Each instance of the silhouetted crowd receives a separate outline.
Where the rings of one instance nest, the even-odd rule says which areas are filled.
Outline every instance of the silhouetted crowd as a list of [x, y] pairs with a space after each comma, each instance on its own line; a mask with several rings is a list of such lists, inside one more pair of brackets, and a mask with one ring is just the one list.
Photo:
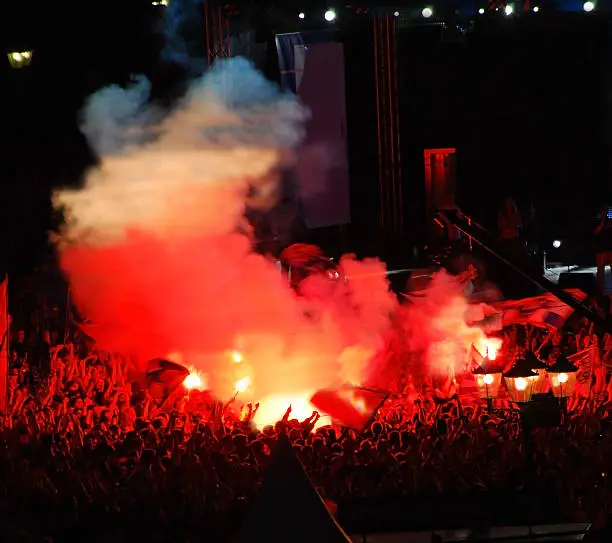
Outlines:
[[276, 425], [258, 429], [250, 422], [257, 406], [219, 405], [200, 392], [200, 402], [179, 390], [162, 405], [144, 388], [135, 389], [128, 379], [129, 362], [123, 358], [87, 348], [84, 341], [64, 344], [47, 335], [41, 340], [28, 340], [24, 332], [17, 330], [12, 341], [8, 415], [3, 422], [0, 486], [1, 503], [0, 538], [5, 541], [178, 541], [225, 541], [236, 533], [257, 494], [280, 432], [286, 432], [312, 481], [335, 515], [347, 499], [397, 500], [485, 491], [520, 490], [529, 487], [553, 489], [564, 518], [604, 525], [611, 508], [612, 439], [607, 408], [612, 399], [607, 363], [612, 343], [607, 335], [599, 336], [584, 322], [579, 322], [572, 333], [561, 335], [519, 325], [505, 331], [506, 356], [517, 356], [528, 347], [547, 359], [562, 351], [568, 355], [596, 342], [598, 354], [588, 395], [571, 399], [569, 420], [559, 427], [538, 429], [533, 432], [533, 469], [525, 461], [524, 441], [519, 416], [503, 396], [490, 414], [474, 394], [440, 399], [432, 387], [418, 386], [399, 371], [392, 395], [379, 411], [375, 421], [363, 433], [332, 426], [316, 427], [318, 414], [306, 420], [293, 420], [290, 410]]

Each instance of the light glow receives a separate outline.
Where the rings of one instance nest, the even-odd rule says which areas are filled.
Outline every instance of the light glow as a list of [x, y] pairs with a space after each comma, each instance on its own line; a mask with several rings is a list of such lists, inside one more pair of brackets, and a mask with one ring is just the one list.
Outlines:
[[528, 385], [527, 379], [520, 377], [515, 380], [515, 388], [519, 391], [525, 391]]
[[[308, 393], [298, 394], [289, 396], [273, 395], [264, 398], [261, 402], [254, 419], [255, 425], [259, 428], [273, 424], [282, 419], [288, 408], [291, 407], [291, 412], [289, 416], [289, 420], [295, 419], [302, 422], [310, 417], [316, 409], [311, 405], [309, 400], [313, 393]], [[329, 417], [321, 417], [314, 426], [315, 429], [319, 427], [330, 423]]]
[[324, 19], [328, 22], [333, 22], [336, 18], [336, 12], [333, 10], [327, 10], [324, 14]]
[[183, 384], [188, 391], [195, 389], [201, 390], [206, 388], [205, 380], [201, 374], [194, 369], [190, 368], [190, 373], [183, 382]]
[[249, 387], [251, 383], [251, 378], [248, 376], [241, 379], [236, 382], [235, 387], [236, 393], [242, 393], [246, 391]]
[[21, 68], [30, 65], [32, 60], [33, 52], [31, 51], [14, 51], [7, 54], [9, 62], [12, 68]]
[[239, 351], [233, 351], [231, 355], [232, 359], [234, 363], [241, 363], [243, 360], [243, 356], [241, 352]]

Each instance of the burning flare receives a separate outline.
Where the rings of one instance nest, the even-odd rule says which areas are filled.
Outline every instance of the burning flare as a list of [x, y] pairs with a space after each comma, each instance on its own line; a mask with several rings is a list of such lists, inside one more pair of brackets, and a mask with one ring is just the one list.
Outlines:
[[[60, 261], [81, 314], [95, 324], [92, 329], [100, 349], [127, 354], [143, 362], [167, 352], [179, 352], [195, 366], [185, 381], [187, 389], [208, 388], [225, 401], [240, 393], [242, 401], [260, 401], [259, 424], [279, 420], [290, 403], [296, 418], [311, 416], [312, 408], [307, 400], [315, 390], [343, 383], [361, 384], [377, 369], [369, 361], [382, 346], [398, 301], [389, 290], [384, 264], [372, 259], [361, 262], [348, 255], [339, 261], [338, 269], [347, 282], [314, 275], [303, 282], [303, 297], [296, 294], [284, 281], [273, 262], [253, 251], [249, 237], [243, 234], [246, 204], [264, 211], [278, 200], [277, 173], [292, 166], [295, 148], [301, 142], [307, 113], [294, 95], [281, 93], [245, 60], [236, 58], [220, 62], [193, 84], [172, 112], [164, 115], [149, 103], [149, 83], [141, 77], [132, 88], [108, 87], [90, 97], [83, 113], [83, 131], [100, 158], [100, 166], [90, 171], [82, 189], [55, 191], [54, 206], [64, 212], [65, 226], [55, 239]], [[465, 300], [454, 293], [433, 299], [424, 312], [412, 312], [414, 332], [408, 342], [439, 342], [450, 337], [463, 347], [483, 339], [482, 331], [468, 327], [463, 319]], [[461, 362], [454, 356], [449, 360], [431, 360], [432, 372], [449, 363], [455, 367]]]
[[189, 390], [195, 389], [198, 390], [202, 390], [206, 389], [205, 380], [200, 373], [195, 370], [196, 369], [191, 368], [190, 373], [185, 379], [183, 383], [185, 387]]

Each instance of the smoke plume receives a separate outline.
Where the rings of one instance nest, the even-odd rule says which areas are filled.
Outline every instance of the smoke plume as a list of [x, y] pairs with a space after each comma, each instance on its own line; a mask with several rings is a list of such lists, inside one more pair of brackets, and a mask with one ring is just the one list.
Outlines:
[[267, 396], [284, 397], [308, 393], [338, 381], [360, 382], [370, 355], [378, 348], [396, 303], [388, 288], [382, 264], [345, 258], [341, 263], [352, 275], [368, 277], [329, 290], [328, 285], [311, 286], [321, 294], [305, 300], [293, 293], [270, 260], [253, 252], [250, 240], [238, 232], [247, 200], [252, 199], [253, 187], [260, 209], [274, 204], [274, 171], [290, 162], [301, 139], [307, 113], [294, 96], [280, 93], [242, 58], [221, 62], [195, 83], [175, 110], [164, 118], [146, 106], [146, 82], [142, 81], [131, 89], [107, 88], [93, 95], [84, 110], [82, 128], [101, 159], [100, 167], [90, 172], [83, 189], [57, 191], [54, 204], [65, 211], [66, 224], [57, 241], [58, 252], [80, 312], [93, 322], [92, 332], [101, 349], [133, 355], [142, 361], [173, 352], [180, 353], [184, 361], [206, 375], [208, 384], [222, 399], [232, 397], [241, 381], [240, 391], [259, 400]]
[[[163, 60], [179, 64], [193, 74], [201, 72], [204, 66], [204, 55], [197, 51], [203, 26], [202, 14], [204, 10], [204, 3], [197, 0], [172, 0], [164, 10], [163, 25], [163, 32], [165, 41], [161, 56]], [[190, 36], [197, 37], [197, 39], [190, 39]]]
[[465, 371], [469, 349], [472, 345], [483, 354], [489, 354], [492, 359], [502, 345], [500, 340], [488, 337], [479, 327], [469, 325], [466, 320], [470, 307], [464, 293], [465, 285], [455, 276], [442, 270], [433, 274], [430, 282], [422, 291], [410, 297], [410, 303], [403, 306], [398, 315], [398, 321], [401, 326], [401, 337], [406, 351], [424, 353], [423, 361], [427, 364], [425, 373], [432, 375], [452, 375]]

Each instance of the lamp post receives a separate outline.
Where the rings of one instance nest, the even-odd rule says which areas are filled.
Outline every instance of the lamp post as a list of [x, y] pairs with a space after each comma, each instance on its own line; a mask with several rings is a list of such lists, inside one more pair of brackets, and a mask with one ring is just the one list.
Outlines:
[[543, 362], [531, 351], [527, 351], [524, 356], [525, 363], [528, 368], [537, 374], [537, 376], [534, 381], [533, 388], [533, 395], [543, 394], [546, 382], [548, 366]]
[[526, 464], [528, 486], [530, 487], [532, 477], [534, 473], [533, 460], [533, 452], [531, 430], [524, 408], [527, 403], [530, 402], [533, 394], [534, 385], [539, 375], [530, 369], [528, 363], [523, 359], [519, 359], [512, 368], [503, 374], [505, 381], [511, 400], [520, 407], [520, 418]]
[[538, 374], [529, 368], [523, 359], [519, 359], [512, 368], [503, 374], [510, 397], [513, 402], [521, 406], [530, 401], [532, 397], [535, 381], [538, 377]]
[[502, 370], [492, 365], [488, 357], [483, 360], [483, 362], [471, 372], [473, 373], [480, 398], [486, 400], [489, 413], [492, 413], [493, 409], [493, 400], [498, 397], [499, 389], [502, 378]]
[[573, 364], [562, 354], [557, 357], [556, 361], [548, 370], [551, 387], [553, 394], [559, 401], [564, 420], [567, 416], [567, 399], [573, 395], [575, 389], [577, 376], [578, 368]]

